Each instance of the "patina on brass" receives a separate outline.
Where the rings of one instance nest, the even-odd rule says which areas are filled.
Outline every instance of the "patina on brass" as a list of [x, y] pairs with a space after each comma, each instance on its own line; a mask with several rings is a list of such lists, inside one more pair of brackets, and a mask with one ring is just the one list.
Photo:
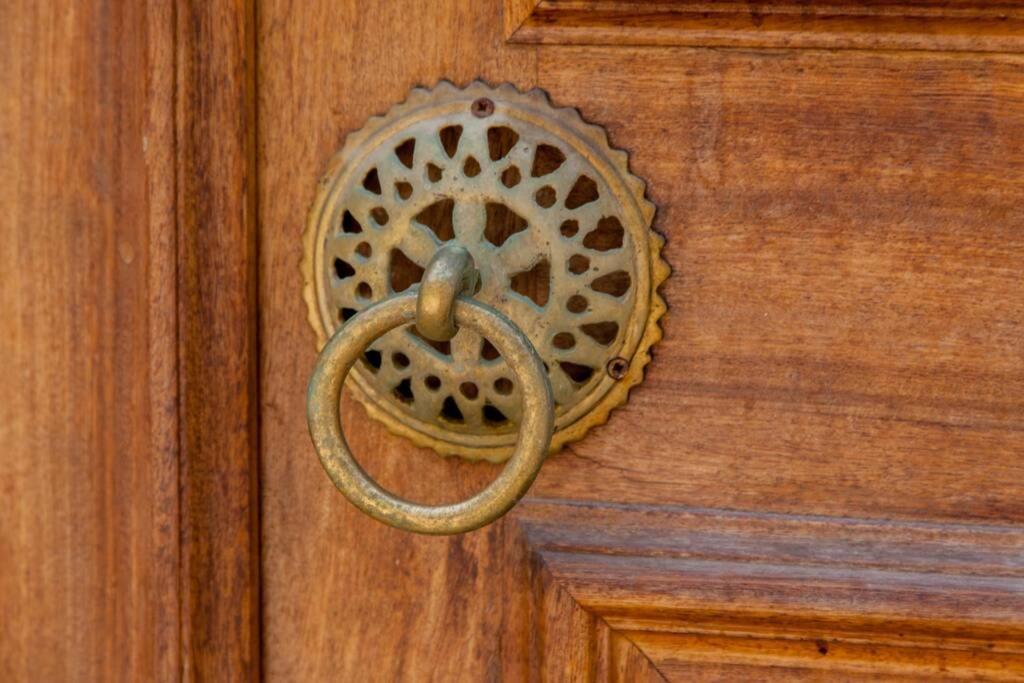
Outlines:
[[416, 321], [418, 331], [429, 339], [440, 342], [450, 340], [455, 336], [457, 329], [455, 322], [455, 307], [456, 296], [463, 293], [472, 294], [479, 279], [479, 274], [474, 265], [471, 254], [463, 247], [451, 244], [440, 249], [425, 270], [418, 292]]
[[[526, 336], [501, 313], [460, 293], [473, 290], [473, 260], [463, 248], [451, 246], [442, 248], [429, 264], [423, 286], [416, 291], [394, 295], [373, 305], [346, 323], [322, 350], [308, 388], [307, 404], [309, 429], [322, 464], [337, 488], [359, 509], [378, 520], [395, 527], [424, 534], [450, 534], [466, 532], [489, 523], [506, 513], [525, 493], [537, 475], [547, 453], [554, 424], [553, 400], [544, 365]], [[339, 405], [345, 378], [364, 350], [384, 333], [414, 320], [421, 328], [444, 329], [452, 310], [456, 326], [472, 329], [494, 341], [521, 384], [522, 418], [514, 452], [503, 471], [488, 487], [468, 500], [442, 506], [425, 506], [402, 499], [382, 489], [356, 462], [343, 435]]]
[[[351, 134], [331, 164], [308, 218], [302, 269], [310, 321], [322, 346], [345, 321], [378, 302], [417, 286], [432, 288], [424, 269], [443, 245], [457, 244], [471, 255], [480, 273], [475, 298], [514, 320], [544, 361], [556, 406], [552, 452], [604, 421], [642, 379], [650, 348], [661, 336], [657, 322], [666, 308], [656, 289], [669, 273], [659, 254], [664, 240], [650, 228], [655, 208], [644, 197], [644, 184], [628, 171], [626, 153], [610, 148], [604, 129], [585, 123], [574, 109], [552, 107], [543, 91], [473, 83], [462, 89], [444, 81], [432, 89], [415, 88], [406, 101]], [[377, 338], [351, 371], [349, 389], [373, 417], [398, 434], [443, 453], [502, 462], [512, 454], [523, 418], [520, 383], [493, 338], [467, 328], [448, 341], [452, 323], [438, 312], [438, 327], [403, 325]]]

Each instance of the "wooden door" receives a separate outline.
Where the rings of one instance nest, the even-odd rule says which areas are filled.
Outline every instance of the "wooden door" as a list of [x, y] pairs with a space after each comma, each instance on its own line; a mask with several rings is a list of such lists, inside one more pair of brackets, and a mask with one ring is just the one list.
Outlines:
[[[267, 0], [259, 11], [259, 111], [263, 660], [269, 680], [756, 680], [1024, 676], [1024, 611], [1021, 402], [1024, 385], [1024, 184], [1024, 63], [1018, 55], [1021, 7], [841, 3], [820, 19], [811, 5], [578, 2], [288, 3]], [[632, 170], [645, 180], [672, 273], [662, 290], [669, 308], [645, 381], [607, 424], [548, 460], [528, 497], [505, 520], [464, 536], [428, 539], [384, 527], [353, 508], [331, 486], [310, 448], [302, 400], [316, 352], [299, 291], [300, 237], [318, 179], [347, 134], [404, 99], [411, 86], [478, 80], [545, 89], [553, 101], [607, 127], [613, 145], [628, 151]], [[426, 503], [463, 499], [495, 477], [496, 466], [440, 458], [388, 433], [352, 401], [344, 425], [358, 458], [385, 487]]]
[[[637, 2], [574, 0], [349, 0], [109, 3], [70, 1], [0, 4], [0, 389], [0, 492], [0, 679], [19, 681], [192, 680], [351, 681], [1024, 679], [1024, 4], [1015, 1]], [[305, 391], [317, 354], [298, 273], [306, 215], [331, 156], [367, 119], [440, 79], [536, 87], [605, 128], [647, 186], [672, 273], [661, 290], [669, 308], [644, 381], [608, 422], [548, 460], [528, 496], [501, 521], [460, 537], [419, 537], [373, 522], [345, 501], [324, 474], [306, 430]], [[344, 429], [361, 463], [388, 489], [427, 503], [463, 499], [487, 484], [500, 466], [439, 457], [390, 433], [347, 400]]]

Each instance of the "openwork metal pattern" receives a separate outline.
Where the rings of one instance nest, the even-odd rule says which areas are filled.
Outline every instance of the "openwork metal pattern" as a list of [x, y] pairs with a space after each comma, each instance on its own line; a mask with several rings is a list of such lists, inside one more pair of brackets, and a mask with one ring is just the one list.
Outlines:
[[[574, 109], [554, 109], [540, 90], [522, 93], [507, 85], [495, 89], [478, 82], [460, 90], [445, 81], [432, 90], [414, 89], [408, 100], [351, 135], [331, 165], [309, 219], [303, 270], [311, 322], [322, 344], [344, 322], [374, 302], [415, 286], [438, 247], [453, 241], [469, 249], [481, 274], [475, 298], [497, 308], [524, 331], [546, 364], [557, 409], [553, 451], [605, 419], [612, 408], [625, 400], [629, 387], [640, 381], [650, 346], [661, 336], [656, 323], [665, 308], [656, 290], [669, 271], [659, 256], [662, 239], [650, 229], [654, 207], [643, 198], [643, 184], [628, 172], [625, 153], [611, 150], [603, 129], [584, 123]], [[449, 343], [430, 342], [411, 325], [387, 333], [373, 344], [350, 374], [349, 390], [394, 431], [444, 453], [502, 461], [511, 453], [521, 415], [519, 387], [497, 349], [477, 333], [463, 328]]]

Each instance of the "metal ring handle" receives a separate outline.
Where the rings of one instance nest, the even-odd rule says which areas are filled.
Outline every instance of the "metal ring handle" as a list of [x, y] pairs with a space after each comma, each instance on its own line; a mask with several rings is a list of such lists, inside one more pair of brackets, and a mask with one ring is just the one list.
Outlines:
[[454, 300], [455, 325], [471, 327], [495, 344], [520, 382], [523, 416], [514, 453], [499, 476], [481, 492], [464, 501], [438, 506], [427, 506], [405, 500], [382, 489], [356, 462], [343, 435], [341, 424], [340, 397], [345, 379], [352, 366], [371, 343], [386, 332], [414, 320], [417, 313], [417, 291], [392, 296], [366, 309], [351, 319], [337, 331], [321, 352], [308, 388], [307, 415], [310, 432], [322, 464], [335, 485], [351, 503], [375, 519], [395, 527], [424, 534], [456, 534], [479, 528], [501, 517], [524, 495], [537, 475], [549, 448], [554, 422], [553, 398], [544, 365], [533, 346], [523, 332], [497, 310], [463, 295]]

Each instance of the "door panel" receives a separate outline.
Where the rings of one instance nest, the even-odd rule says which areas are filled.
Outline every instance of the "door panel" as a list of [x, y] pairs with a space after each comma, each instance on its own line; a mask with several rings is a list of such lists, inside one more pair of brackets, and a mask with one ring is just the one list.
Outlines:
[[177, 590], [177, 433], [175, 377], [174, 257], [173, 134], [173, 35], [170, 8], [131, 3], [101, 8], [95, 2], [7, 3], [0, 4], [0, 334], [0, 492], [5, 507], [0, 517], [0, 679], [7, 681], [170, 680], [180, 672]]
[[[946, 51], [964, 47], [914, 34], [919, 52], [779, 49], [778, 41], [722, 51], [622, 36], [615, 21], [559, 33], [521, 3], [288, 3], [266, 0], [259, 6], [259, 166], [263, 621], [263, 664], [268, 679], [651, 679], [824, 678], [1024, 675], [1022, 658], [1021, 403], [1024, 386], [1024, 227], [1021, 215], [1024, 121], [1020, 55]], [[326, 164], [349, 132], [401, 100], [412, 87], [444, 79], [536, 86], [608, 129], [612, 144], [629, 152], [632, 171], [646, 180], [673, 273], [661, 290], [670, 308], [645, 381], [607, 424], [548, 460], [528, 499], [505, 520], [465, 536], [427, 539], [380, 526], [351, 507], [325, 477], [306, 432], [304, 394], [316, 354], [298, 274], [305, 217]], [[353, 402], [345, 402], [345, 431], [359, 460], [385, 488], [431, 504], [465, 498], [494, 478], [497, 466], [438, 457], [390, 434]]]
[[9, 681], [259, 680], [260, 632], [257, 460], [258, 388], [255, 177], [255, 7], [251, 2], [8, 2], [0, 5], [0, 271], [0, 390], [0, 485], [6, 510], [0, 518], [0, 680]]

